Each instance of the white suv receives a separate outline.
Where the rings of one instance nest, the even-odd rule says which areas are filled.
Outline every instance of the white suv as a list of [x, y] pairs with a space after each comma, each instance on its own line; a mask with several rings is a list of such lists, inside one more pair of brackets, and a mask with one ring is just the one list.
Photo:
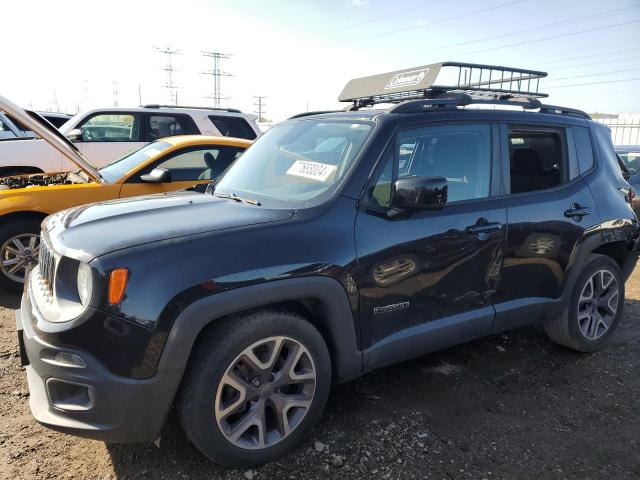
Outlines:
[[[230, 136], [254, 140], [261, 134], [254, 115], [245, 114], [236, 109], [217, 109], [194, 107], [181, 107], [157, 105], [146, 105], [138, 108], [110, 108], [93, 110], [73, 117], [60, 128], [61, 133], [73, 141], [80, 152], [93, 163], [95, 167], [99, 168], [128, 153], [160, 138], [176, 135], [194, 134]], [[72, 170], [77, 168], [41, 139], [31, 138], [24, 138], [19, 140], [0, 142], [0, 176], [13, 175], [23, 173], [55, 172]]]

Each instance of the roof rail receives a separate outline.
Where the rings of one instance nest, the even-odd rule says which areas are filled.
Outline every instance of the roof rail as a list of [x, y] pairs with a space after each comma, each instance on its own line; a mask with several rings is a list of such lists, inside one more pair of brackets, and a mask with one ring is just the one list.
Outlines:
[[181, 108], [186, 109], [209, 110], [214, 110], [231, 112], [236, 113], [242, 113], [241, 110], [233, 108], [206, 107], [202, 106], [191, 106], [177, 105], [155, 104], [146, 104], [141, 106], [141, 108], [157, 109], [162, 108]]
[[547, 76], [546, 72], [509, 67], [455, 62], [442, 62], [424, 66], [349, 80], [338, 99], [343, 102], [352, 102], [356, 108], [383, 103], [397, 103], [410, 100], [441, 97], [447, 94], [465, 94], [474, 99], [493, 99], [503, 100], [519, 98], [528, 99], [546, 98], [547, 94], [539, 92], [539, 80]]
[[590, 115], [582, 110], [564, 107], [544, 104], [540, 106], [540, 112], [543, 113], [561, 114], [565, 115], [574, 116], [580, 118], [591, 119]]
[[317, 115], [324, 114], [341, 112], [343, 110], [322, 110], [320, 111], [314, 111], [302, 112], [294, 115], [288, 118], [289, 120], [313, 115]]
[[412, 100], [402, 102], [389, 109], [389, 112], [398, 113], [417, 113], [438, 108], [455, 107], [471, 105], [498, 105], [514, 107], [519, 107], [525, 110], [537, 110], [541, 113], [558, 114], [572, 116], [579, 118], [591, 119], [590, 115], [583, 111], [576, 109], [544, 104], [537, 99], [524, 99], [520, 98], [507, 100], [491, 99], [475, 99], [468, 95], [464, 94], [453, 94], [449, 95], [445, 95], [439, 98]]

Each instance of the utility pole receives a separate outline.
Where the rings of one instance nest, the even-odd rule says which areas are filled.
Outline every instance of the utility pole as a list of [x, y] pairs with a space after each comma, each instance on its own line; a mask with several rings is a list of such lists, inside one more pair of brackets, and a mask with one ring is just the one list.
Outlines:
[[264, 114], [266, 113], [265, 109], [266, 105], [266, 96], [254, 96], [254, 107], [257, 109], [253, 111], [258, 115], [258, 122], [265, 122]]
[[118, 107], [118, 82], [114, 80], [113, 83], [113, 92], [112, 90], [113, 96], [113, 105], [114, 107]]
[[158, 52], [165, 55], [166, 61], [165, 67], [162, 70], [166, 71], [167, 77], [166, 84], [162, 86], [168, 89], [169, 93], [170, 102], [177, 106], [178, 100], [178, 88], [174, 83], [173, 74], [176, 70], [173, 66], [173, 55], [180, 54], [180, 50], [169, 47], [161, 48], [153, 46], [153, 48]]
[[218, 52], [203, 51], [202, 55], [211, 59], [212, 61], [212, 67], [210, 71], [202, 72], [203, 74], [212, 76], [213, 80], [213, 91], [211, 95], [205, 97], [213, 100], [213, 108], [220, 108], [221, 104], [221, 100], [225, 100], [229, 98], [222, 95], [220, 83], [221, 77], [233, 76], [231, 74], [221, 70], [220, 66], [221, 60], [229, 59], [230, 55], [224, 53]]

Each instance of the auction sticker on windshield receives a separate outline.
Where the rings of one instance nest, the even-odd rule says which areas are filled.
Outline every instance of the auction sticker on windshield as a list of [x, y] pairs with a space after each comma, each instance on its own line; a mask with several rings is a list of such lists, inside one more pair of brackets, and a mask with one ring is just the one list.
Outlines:
[[327, 164], [309, 161], [298, 160], [285, 172], [289, 175], [303, 177], [323, 182], [327, 180], [332, 173], [336, 170], [336, 166]]

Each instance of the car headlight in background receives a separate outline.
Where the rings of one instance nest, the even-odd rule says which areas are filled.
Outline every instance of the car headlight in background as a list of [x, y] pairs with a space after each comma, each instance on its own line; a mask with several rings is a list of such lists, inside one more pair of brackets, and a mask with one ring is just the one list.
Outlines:
[[87, 307], [92, 298], [93, 290], [93, 275], [91, 269], [88, 264], [81, 262], [78, 267], [77, 276], [77, 286], [79, 299], [83, 307]]

